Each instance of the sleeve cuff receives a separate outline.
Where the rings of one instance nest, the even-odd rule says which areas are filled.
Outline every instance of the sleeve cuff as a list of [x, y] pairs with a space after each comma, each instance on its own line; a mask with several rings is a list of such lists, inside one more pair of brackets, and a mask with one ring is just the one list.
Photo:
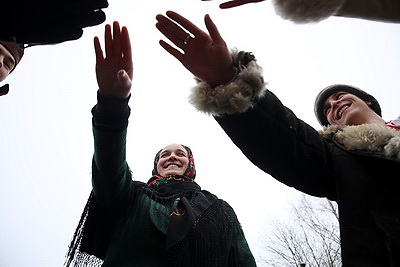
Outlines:
[[221, 116], [225, 114], [234, 114], [243, 113], [253, 106], [256, 101], [263, 95], [266, 90], [261, 67], [257, 64], [254, 56], [250, 53], [241, 51], [240, 53], [235, 49], [230, 52], [232, 52], [232, 56], [238, 72], [234, 79], [228, 83], [214, 88], [204, 81], [198, 80], [198, 84], [192, 88], [191, 94], [189, 96], [189, 102], [199, 111], [215, 116]]
[[99, 92], [97, 92], [97, 104], [93, 107], [92, 111], [93, 119], [93, 126], [99, 129], [104, 130], [118, 130], [125, 129], [128, 125], [128, 119], [130, 115], [130, 108], [128, 104], [130, 96], [126, 99], [112, 98], [108, 98], [101, 96]]
[[302, 24], [322, 21], [335, 14], [340, 10], [346, 0], [273, 0], [273, 3], [276, 13], [284, 19], [290, 20], [296, 23]]

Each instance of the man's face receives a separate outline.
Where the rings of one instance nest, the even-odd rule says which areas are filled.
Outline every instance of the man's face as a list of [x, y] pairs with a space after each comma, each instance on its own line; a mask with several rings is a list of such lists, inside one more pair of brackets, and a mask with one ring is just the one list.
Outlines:
[[13, 69], [15, 65], [15, 60], [12, 54], [1, 44], [0, 45], [0, 82], [4, 80], [9, 74]]
[[371, 111], [374, 112], [370, 108], [371, 103], [363, 100], [356, 96], [347, 92], [340, 91], [335, 93], [328, 97], [324, 103], [324, 107], [323, 111], [328, 121], [332, 125], [359, 125], [367, 122], [366, 118]]

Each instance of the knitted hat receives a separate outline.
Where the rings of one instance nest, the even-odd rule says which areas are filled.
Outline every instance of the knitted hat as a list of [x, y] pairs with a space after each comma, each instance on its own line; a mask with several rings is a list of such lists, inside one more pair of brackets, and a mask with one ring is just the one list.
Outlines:
[[350, 93], [356, 96], [365, 101], [372, 102], [371, 109], [381, 117], [381, 109], [379, 104], [377, 100], [373, 96], [358, 88], [352, 86], [341, 84], [336, 84], [327, 87], [322, 90], [317, 96], [315, 101], [314, 110], [316, 116], [319, 122], [322, 126], [326, 126], [330, 124], [327, 120], [325, 115], [323, 111], [325, 102], [327, 98], [338, 91], [342, 91]]
[[12, 55], [14, 57], [15, 63], [14, 67], [10, 72], [14, 70], [17, 65], [20, 61], [23, 56], [24, 52], [24, 50], [23, 45], [18, 44], [14, 42], [5, 41], [1, 41], [0, 39], [0, 44], [2, 44]]

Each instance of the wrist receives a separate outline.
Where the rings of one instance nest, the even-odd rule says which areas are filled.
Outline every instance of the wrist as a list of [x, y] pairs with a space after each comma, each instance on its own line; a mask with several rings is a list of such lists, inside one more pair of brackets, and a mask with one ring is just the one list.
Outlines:
[[251, 53], [240, 51], [239, 53], [236, 49], [231, 51], [234, 65], [230, 74], [231, 81], [224, 80], [226, 83], [213, 87], [208, 81], [197, 79], [197, 85], [191, 89], [192, 91], [189, 97], [189, 101], [197, 110], [216, 116], [221, 116], [225, 114], [237, 114], [245, 112], [253, 106], [264, 94], [266, 90], [261, 68], [256, 62], [254, 55]]
[[125, 106], [123, 105], [128, 105], [129, 100], [130, 98], [130, 94], [125, 98], [119, 97], [114, 95], [110, 95], [104, 94], [99, 90], [98, 89], [97, 97], [97, 101], [101, 106], [108, 107], [112, 109], [116, 107]]
[[214, 81], [208, 81], [208, 83], [211, 87], [215, 87], [229, 83], [235, 79], [239, 71], [237, 67], [233, 66], [229, 69], [230, 70], [223, 73], [225, 74], [221, 75], [218, 75], [218, 79]]
[[112, 130], [126, 128], [128, 123], [128, 119], [130, 114], [130, 109], [128, 105], [129, 97], [125, 99], [114, 97], [104, 97], [98, 90], [97, 99], [97, 104], [93, 107], [92, 111], [93, 117], [93, 124], [98, 128], [105, 130]]

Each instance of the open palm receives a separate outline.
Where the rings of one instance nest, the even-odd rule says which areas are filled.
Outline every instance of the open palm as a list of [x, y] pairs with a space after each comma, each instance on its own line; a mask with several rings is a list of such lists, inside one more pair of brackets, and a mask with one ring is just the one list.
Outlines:
[[166, 16], [160, 15], [156, 15], [157, 22], [156, 26], [158, 30], [174, 44], [177, 48], [174, 47], [162, 40], [160, 41], [160, 45], [167, 51], [176, 58], [192, 73], [197, 77], [207, 82], [212, 86], [223, 84], [231, 80], [235, 73], [233, 65], [233, 61], [225, 42], [220, 35], [216, 26], [207, 14], [204, 19], [209, 35], [200, 29], [191, 22], [177, 13], [172, 11], [167, 11]]
[[105, 58], [98, 37], [94, 37], [94, 45], [96, 56], [96, 74], [100, 92], [103, 96], [110, 97], [126, 98], [130, 95], [133, 73], [133, 67], [131, 49], [129, 34], [127, 28], [123, 26], [121, 30], [118, 22], [114, 22], [111, 33], [111, 25], [107, 24], [105, 27]]

